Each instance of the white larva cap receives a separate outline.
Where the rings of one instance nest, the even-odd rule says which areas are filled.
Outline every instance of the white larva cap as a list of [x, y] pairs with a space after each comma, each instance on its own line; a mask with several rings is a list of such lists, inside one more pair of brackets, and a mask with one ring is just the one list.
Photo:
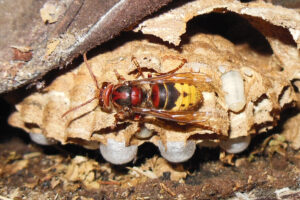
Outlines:
[[226, 152], [231, 153], [239, 153], [245, 150], [249, 145], [251, 141], [251, 136], [245, 136], [241, 137], [231, 139], [225, 140], [224, 140], [220, 142], [220, 147], [226, 151]]
[[179, 163], [184, 162], [190, 159], [193, 155], [195, 151], [196, 147], [196, 145], [194, 141], [191, 140], [186, 142], [182, 141], [168, 142], [166, 144], [166, 148], [165, 146], [160, 140], [158, 143], [158, 147], [162, 156], [169, 161], [175, 163]]
[[244, 89], [244, 84], [242, 75], [237, 71], [229, 71], [221, 76], [222, 82], [222, 88], [225, 93], [225, 101], [231, 111], [237, 112], [241, 111], [244, 107], [246, 103], [246, 101]]
[[49, 145], [53, 145], [54, 143], [54, 142], [46, 137], [42, 134], [38, 133], [29, 133], [29, 135], [31, 139], [31, 140], [40, 145], [48, 146]]
[[127, 163], [131, 161], [136, 157], [138, 148], [136, 145], [126, 146], [125, 147], [125, 142], [120, 142], [116, 141], [113, 139], [108, 139], [106, 145], [101, 143], [100, 146], [100, 151], [105, 160], [106, 160], [111, 163], [117, 165], [119, 165]]

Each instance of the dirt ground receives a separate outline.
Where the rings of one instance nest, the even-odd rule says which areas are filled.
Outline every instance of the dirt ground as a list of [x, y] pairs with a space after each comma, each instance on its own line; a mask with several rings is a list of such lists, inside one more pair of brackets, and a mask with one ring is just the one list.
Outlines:
[[[233, 159], [227, 154], [227, 165], [219, 160], [220, 149], [198, 148], [192, 159], [185, 163], [171, 166], [175, 170], [168, 172], [157, 178], [151, 178], [145, 171], [137, 170], [146, 162], [157, 162], [161, 159], [157, 149], [149, 143], [141, 146], [136, 162], [123, 166], [113, 166], [104, 161], [99, 152], [84, 149], [75, 145], [43, 147], [32, 143], [26, 133], [10, 127], [6, 124], [6, 119], [10, 111], [9, 106], [1, 100], [2, 110], [1, 116], [0, 153], [0, 199], [6, 200], [11, 199], [96, 199], [219, 199], [300, 199], [300, 153], [292, 150], [282, 142], [272, 146], [270, 141], [276, 141], [276, 137], [269, 137], [272, 133], [263, 134], [254, 138], [249, 149], [241, 155], [236, 155]], [[187, 176], [176, 181], [172, 181], [170, 177], [174, 175], [175, 171], [187, 172]], [[132, 173], [134, 168], [137, 173]], [[152, 172], [150, 167], [148, 172]]]

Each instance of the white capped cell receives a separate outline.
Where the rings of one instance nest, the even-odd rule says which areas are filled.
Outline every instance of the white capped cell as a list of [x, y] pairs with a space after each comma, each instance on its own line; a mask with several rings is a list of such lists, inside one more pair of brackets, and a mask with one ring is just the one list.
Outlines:
[[226, 140], [224, 140], [220, 141], [220, 147], [226, 151], [226, 152], [231, 153], [239, 153], [245, 150], [249, 145], [251, 141], [251, 136], [242, 136], [244, 137], [239, 137]]
[[158, 143], [158, 147], [162, 156], [169, 161], [175, 163], [179, 163], [184, 162], [190, 159], [193, 155], [195, 151], [196, 147], [196, 145], [194, 141], [190, 140], [186, 142], [182, 141], [176, 141], [168, 142], [164, 145], [160, 140]]
[[229, 71], [221, 76], [222, 82], [222, 88], [225, 94], [225, 101], [231, 111], [237, 112], [241, 111], [244, 107], [246, 103], [246, 101], [244, 89], [244, 84], [243, 79], [241, 75], [238, 71]]
[[106, 145], [101, 143], [100, 146], [100, 151], [105, 160], [106, 160], [111, 163], [117, 165], [119, 165], [127, 163], [131, 161], [135, 158], [137, 154], [138, 146], [136, 145], [126, 146], [125, 144], [125, 140], [124, 142], [120, 142], [116, 141], [113, 139], [108, 139]]
[[42, 134], [38, 133], [29, 133], [29, 135], [32, 141], [40, 145], [48, 146], [49, 145], [53, 145], [55, 142], [53, 140], [49, 139]]

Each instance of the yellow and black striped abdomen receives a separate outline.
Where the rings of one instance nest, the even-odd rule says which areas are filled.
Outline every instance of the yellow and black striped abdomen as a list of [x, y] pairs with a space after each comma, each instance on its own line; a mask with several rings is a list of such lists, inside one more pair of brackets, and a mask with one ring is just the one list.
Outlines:
[[177, 83], [170, 82], [166, 83], [160, 83], [152, 85], [152, 90], [151, 97], [153, 106], [157, 109], [161, 109], [173, 111], [177, 111], [192, 110], [199, 106], [200, 103], [201, 105], [202, 99], [202, 94], [201, 92], [196, 86], [184, 83]]

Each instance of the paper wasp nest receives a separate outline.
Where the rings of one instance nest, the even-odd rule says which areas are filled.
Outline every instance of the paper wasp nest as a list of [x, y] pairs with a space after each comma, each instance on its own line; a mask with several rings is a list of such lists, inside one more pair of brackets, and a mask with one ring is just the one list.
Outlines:
[[[211, 139], [217, 142], [221, 139], [221, 146], [229, 152], [235, 153], [244, 150], [250, 141], [250, 135], [260, 133], [273, 128], [278, 120], [280, 112], [283, 108], [292, 104], [296, 99], [293, 89], [285, 74], [275, 69], [279, 68], [271, 55], [269, 59], [257, 53], [250, 53], [238, 50], [231, 42], [219, 36], [214, 36], [203, 34], [196, 34], [190, 38], [190, 43], [182, 45], [182, 53], [169, 48], [162, 44], [152, 43], [146, 40], [131, 41], [108, 52], [96, 56], [88, 60], [100, 85], [104, 82], [118, 83], [114, 72], [115, 70], [127, 80], [134, 80], [136, 76], [128, 74], [137, 69], [131, 60], [134, 55], [141, 66], [161, 72], [167, 72], [177, 67], [181, 62], [179, 58], [185, 58], [188, 62], [176, 73], [189, 72], [205, 74], [209, 77], [216, 88], [209, 92], [201, 92], [205, 100], [199, 110], [204, 113], [225, 113], [225, 117], [219, 118], [213, 115], [210, 118], [205, 127], [196, 127], [178, 124], [164, 120], [146, 116], [145, 127], [139, 128], [138, 121], [128, 120], [118, 123], [117, 127], [113, 128], [115, 112], [108, 113], [101, 110], [96, 100], [71, 112], [67, 116], [61, 117], [66, 111], [96, 96], [99, 92], [84, 63], [72, 71], [58, 77], [46, 88], [27, 97], [23, 101], [16, 105], [16, 110], [9, 119], [9, 124], [23, 129], [32, 134], [42, 134], [47, 137], [58, 141], [63, 144], [70, 143], [76, 143], [89, 148], [98, 148], [99, 144], [103, 156], [109, 161], [116, 164], [126, 163], [133, 159], [137, 152], [137, 147], [145, 142], [151, 142], [158, 146], [162, 155], [168, 160], [174, 162], [182, 162], [190, 158], [193, 154], [197, 143], [201, 143]], [[241, 145], [240, 150], [233, 149], [229, 141], [233, 141], [234, 145]], [[214, 127], [220, 128], [221, 132], [217, 134], [212, 131]]]

